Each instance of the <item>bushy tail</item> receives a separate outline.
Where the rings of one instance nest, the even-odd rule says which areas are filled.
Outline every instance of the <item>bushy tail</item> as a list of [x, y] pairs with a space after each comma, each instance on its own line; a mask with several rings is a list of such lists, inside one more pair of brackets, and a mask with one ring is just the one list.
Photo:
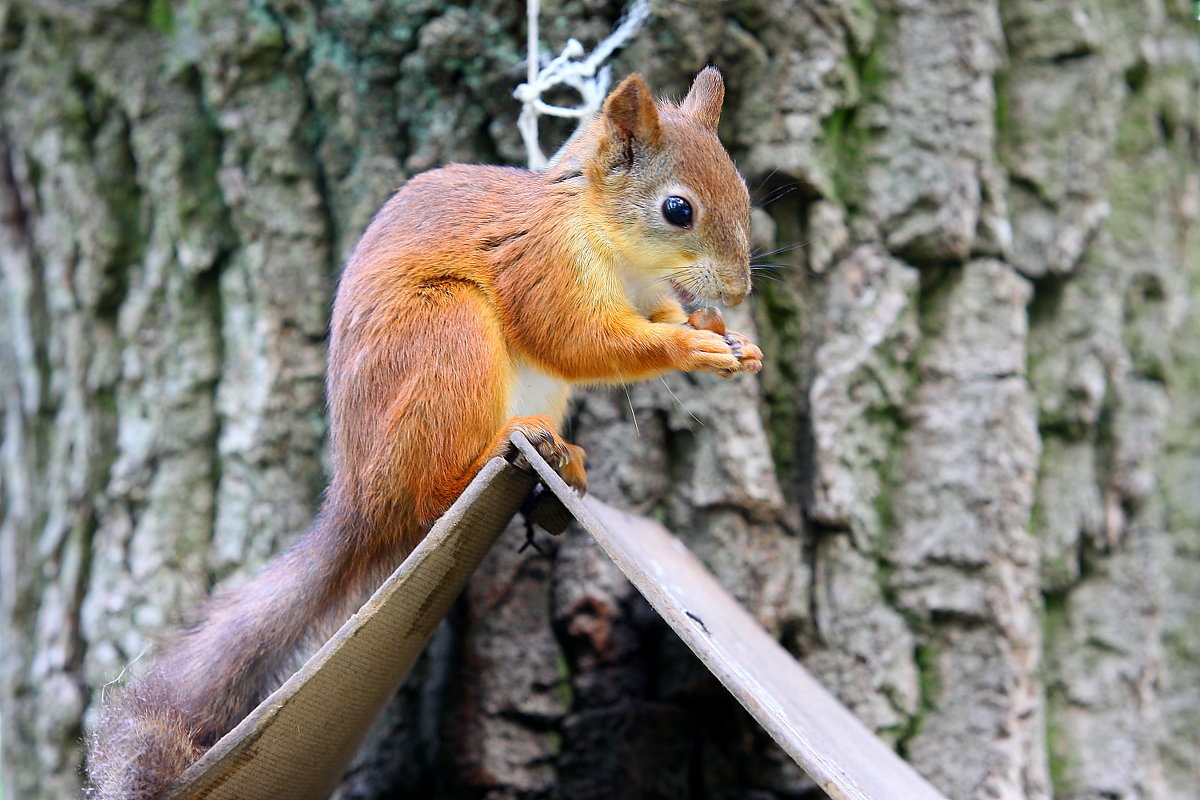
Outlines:
[[88, 743], [89, 797], [95, 800], [153, 800], [163, 795], [184, 769], [240, 721], [290, 673], [302, 648], [319, 637], [326, 638], [350, 614], [384, 571], [395, 565], [383, 554], [365, 552], [364, 538], [337, 521], [334, 514], [322, 513], [310, 530], [290, 549], [247, 584], [211, 599], [203, 609], [201, 621], [168, 644], [160, 660], [128, 683], [104, 709]]
[[105, 707], [101, 723], [89, 740], [88, 772], [91, 783], [87, 796], [101, 800], [151, 800], [160, 796], [180, 774], [204, 752], [193, 736], [193, 728], [182, 711], [172, 705], [173, 697], [170, 686], [165, 683], [161, 674], [149, 673], [128, 686], [116, 700]]

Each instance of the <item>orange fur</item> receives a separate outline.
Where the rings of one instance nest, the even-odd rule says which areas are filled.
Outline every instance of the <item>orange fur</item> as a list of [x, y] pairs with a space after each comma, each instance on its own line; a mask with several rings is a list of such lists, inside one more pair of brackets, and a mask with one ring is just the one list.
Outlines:
[[[501, 167], [453, 165], [414, 177], [384, 205], [364, 234], [343, 272], [333, 313], [328, 379], [333, 477], [312, 529], [253, 581], [206, 604], [200, 623], [174, 641], [157, 664], [134, 680], [106, 711], [92, 739], [89, 768], [96, 798], [154, 799], [201, 752], [223, 735], [278, 684], [297, 650], [328, 635], [424, 535], [489, 458], [510, 453], [509, 434], [521, 429], [571, 484], [585, 488], [584, 453], [558, 436], [567, 383], [633, 381], [679, 369], [730, 373], [758, 370], [762, 353], [742, 336], [692, 329], [677, 298], [741, 300], [748, 291], [749, 198], [744, 184], [716, 137], [723, 87], [717, 70], [703, 70], [683, 104], [655, 103], [640, 76], [630, 76], [607, 98], [603, 114], [571, 141], [545, 175]], [[690, 230], [664, 221], [661, 201], [668, 195], [686, 196], [697, 214]], [[510, 418], [510, 409], [542, 403], [541, 413]]]

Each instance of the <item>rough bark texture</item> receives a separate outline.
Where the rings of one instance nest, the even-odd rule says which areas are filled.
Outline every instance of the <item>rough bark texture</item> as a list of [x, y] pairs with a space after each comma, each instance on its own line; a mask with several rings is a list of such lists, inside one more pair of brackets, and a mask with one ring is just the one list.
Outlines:
[[[675, 93], [710, 59], [725, 69], [730, 90], [721, 131], [761, 200], [756, 237], [778, 265], [730, 322], [763, 341], [769, 360], [760, 380], [684, 376], [583, 396], [570, 428], [588, 452], [595, 494], [665, 520], [811, 669], [953, 799], [1191, 799], [1200, 775], [1200, 116], [1200, 37], [1187, 0], [842, 0], [655, 3], [652, 23], [615, 64]], [[410, 175], [449, 161], [522, 162], [511, 90], [521, 77], [522, 9], [512, 2], [227, 2], [0, 0], [0, 698], [5, 796], [33, 800], [78, 794], [82, 726], [111, 681], [209, 588], [244, 577], [308, 522], [321, 486], [323, 352], [328, 305], [339, 262], [389, 190]], [[569, 532], [540, 556], [501, 544], [382, 723], [339, 794], [340, 798], [796, 798], [816, 796], [803, 775], [740, 713], [583, 536]], [[544, 39], [557, 50], [569, 35], [594, 43], [621, 12], [606, 0], [544, 2]]]

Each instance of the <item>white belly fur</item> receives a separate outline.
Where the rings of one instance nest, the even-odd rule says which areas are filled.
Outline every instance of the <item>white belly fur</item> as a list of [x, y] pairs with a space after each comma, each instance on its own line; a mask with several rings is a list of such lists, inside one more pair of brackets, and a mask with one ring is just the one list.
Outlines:
[[509, 417], [518, 416], [547, 415], [559, 426], [566, 412], [572, 386], [567, 382], [543, 372], [524, 362], [518, 362], [515, 372], [512, 392], [509, 403]]

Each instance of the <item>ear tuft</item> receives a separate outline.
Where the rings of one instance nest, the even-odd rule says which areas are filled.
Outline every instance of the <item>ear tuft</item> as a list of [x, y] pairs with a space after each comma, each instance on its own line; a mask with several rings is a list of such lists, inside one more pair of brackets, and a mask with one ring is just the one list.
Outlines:
[[724, 96], [724, 83], [720, 70], [710, 64], [697, 74], [687, 96], [680, 107], [682, 111], [688, 114], [715, 134], [717, 130]]
[[646, 144], [657, 144], [660, 130], [659, 115], [649, 88], [642, 77], [636, 73], [628, 76], [609, 94], [604, 103], [604, 114], [609, 123], [611, 132], [628, 143], [636, 140]]

